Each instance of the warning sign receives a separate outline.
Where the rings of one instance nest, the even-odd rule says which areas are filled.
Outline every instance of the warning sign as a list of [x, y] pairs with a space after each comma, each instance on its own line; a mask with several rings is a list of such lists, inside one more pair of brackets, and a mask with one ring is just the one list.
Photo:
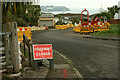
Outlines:
[[34, 60], [48, 59], [53, 59], [53, 53], [52, 48], [52, 44], [41, 44], [39, 45], [33, 45], [33, 54]]

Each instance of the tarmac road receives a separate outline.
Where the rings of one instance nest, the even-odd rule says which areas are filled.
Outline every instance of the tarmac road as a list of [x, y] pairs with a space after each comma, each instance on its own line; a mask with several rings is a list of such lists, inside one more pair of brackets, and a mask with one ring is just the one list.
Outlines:
[[[70, 29], [66, 30], [46, 31], [40, 31], [32, 32], [32, 40], [37, 43], [52, 43], [53, 45], [53, 49], [54, 49], [61, 53], [70, 59], [71, 59], [74, 65], [78, 70], [84, 78], [117, 78], [118, 76], [118, 41], [106, 40], [99, 40], [95, 39], [83, 38], [81, 36], [87, 36], [81, 34], [72, 32], [72, 30]], [[78, 35], [80, 36], [76, 36], [77, 35]]]

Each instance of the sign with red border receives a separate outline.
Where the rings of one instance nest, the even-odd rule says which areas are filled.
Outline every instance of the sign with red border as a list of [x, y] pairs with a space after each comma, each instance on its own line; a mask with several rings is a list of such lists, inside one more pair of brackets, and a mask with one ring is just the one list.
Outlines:
[[33, 45], [33, 56], [34, 60], [38, 60], [47, 59], [53, 59], [53, 53], [52, 48], [52, 44], [35, 44], [37, 45]]

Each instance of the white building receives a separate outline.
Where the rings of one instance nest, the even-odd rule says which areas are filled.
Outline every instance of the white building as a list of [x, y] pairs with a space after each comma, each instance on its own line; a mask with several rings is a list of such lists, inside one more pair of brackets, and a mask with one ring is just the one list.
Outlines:
[[38, 21], [38, 26], [48, 26], [53, 27], [55, 23], [54, 19], [54, 15], [51, 13], [42, 13]]
[[119, 11], [119, 13], [117, 13], [114, 15], [114, 19], [120, 19], [120, 0], [118, 3]]
[[59, 20], [59, 18], [58, 17], [54, 17], [55, 22], [56, 24]]
[[118, 19], [118, 14], [117, 12], [114, 16], [114, 19]]
[[118, 19], [120, 19], [120, 0], [118, 3], [119, 11], [118, 15]]

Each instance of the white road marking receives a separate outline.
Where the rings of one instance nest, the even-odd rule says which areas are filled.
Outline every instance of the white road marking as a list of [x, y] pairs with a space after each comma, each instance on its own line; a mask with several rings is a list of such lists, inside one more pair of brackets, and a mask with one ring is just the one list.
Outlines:
[[100, 44], [96, 44], [98, 45], [108, 47], [117, 48], [117, 47], [109, 45]]

